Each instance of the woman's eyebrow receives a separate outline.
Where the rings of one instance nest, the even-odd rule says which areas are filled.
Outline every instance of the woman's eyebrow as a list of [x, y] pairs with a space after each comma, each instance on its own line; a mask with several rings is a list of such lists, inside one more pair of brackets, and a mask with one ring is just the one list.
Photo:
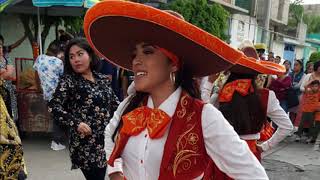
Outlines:
[[142, 48], [148, 47], [152, 47], [155, 48], [155, 46], [151, 44], [147, 43], [145, 44], [144, 45], [143, 43]]
[[78, 54], [79, 53], [83, 51], [84, 50], [80, 50], [75, 53], [70, 53], [70, 55]]

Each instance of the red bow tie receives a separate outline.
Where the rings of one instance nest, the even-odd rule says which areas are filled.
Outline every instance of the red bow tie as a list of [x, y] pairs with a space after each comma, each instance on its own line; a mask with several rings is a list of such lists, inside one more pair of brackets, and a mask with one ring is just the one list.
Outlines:
[[137, 108], [123, 116], [122, 118], [123, 122], [123, 126], [121, 129], [120, 133], [123, 133], [128, 135], [135, 136], [142, 132], [145, 128], [147, 128], [149, 136], [153, 139], [160, 138], [163, 136], [167, 128], [167, 126], [171, 119], [169, 115], [168, 115], [163, 111], [159, 109], [152, 109], [145, 106], [144, 106]]
[[235, 92], [238, 92], [240, 95], [245, 96], [254, 91], [254, 90], [251, 83], [253, 81], [250, 79], [239, 79], [226, 84], [223, 88], [219, 94], [219, 102], [230, 102]]

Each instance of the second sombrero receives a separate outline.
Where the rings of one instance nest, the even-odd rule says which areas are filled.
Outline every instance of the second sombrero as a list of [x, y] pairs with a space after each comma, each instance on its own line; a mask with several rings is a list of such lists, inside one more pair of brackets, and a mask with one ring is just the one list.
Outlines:
[[281, 65], [272, 62], [261, 60], [259, 60], [259, 58], [255, 48], [254, 48], [252, 43], [247, 41], [245, 41], [240, 45], [241, 49], [240, 50], [248, 57], [243, 57], [238, 61], [236, 65], [235, 65], [231, 68], [230, 69], [231, 72], [249, 74], [269, 74], [280, 75], [285, 73], [286, 71], [285, 67]]

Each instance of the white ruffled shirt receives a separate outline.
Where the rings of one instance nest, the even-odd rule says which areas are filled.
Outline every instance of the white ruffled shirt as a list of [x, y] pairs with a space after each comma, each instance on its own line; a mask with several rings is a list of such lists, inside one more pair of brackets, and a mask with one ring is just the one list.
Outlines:
[[[268, 178], [264, 169], [257, 159], [251, 152], [245, 141], [241, 140], [234, 130], [232, 126], [228, 123], [220, 112], [210, 104], [205, 104], [203, 108], [201, 117], [203, 134], [206, 150], [208, 154], [219, 168], [228, 175], [233, 178], [239, 180], [267, 180]], [[138, 135], [130, 137], [130, 138], [120, 158], [115, 161], [115, 167], [108, 166], [108, 174], [111, 174], [115, 172], [122, 172], [127, 179], [132, 180], [151, 180], [158, 179], [165, 143], [167, 139], [169, 128], [163, 138], [155, 139], [150, 139], [146, 129]], [[130, 97], [130, 96], [121, 103], [107, 127], [105, 131], [105, 147], [107, 158], [108, 160], [114, 148], [114, 143], [111, 138], [119, 122], [122, 113]], [[158, 107], [171, 117], [173, 116], [182, 91], [180, 87]], [[148, 97], [147, 107], [153, 108], [153, 102], [151, 97]], [[202, 175], [195, 179], [199, 179], [204, 175]]]

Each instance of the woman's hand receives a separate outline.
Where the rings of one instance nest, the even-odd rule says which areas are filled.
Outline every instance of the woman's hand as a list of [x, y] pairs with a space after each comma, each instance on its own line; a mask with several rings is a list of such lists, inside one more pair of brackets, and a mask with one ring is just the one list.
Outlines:
[[81, 122], [78, 126], [77, 131], [82, 135], [87, 136], [92, 134], [92, 129], [85, 123]]
[[115, 173], [111, 173], [113, 174], [109, 175], [109, 179], [112, 180], [124, 180], [124, 177], [122, 173], [121, 172], [117, 172]]

